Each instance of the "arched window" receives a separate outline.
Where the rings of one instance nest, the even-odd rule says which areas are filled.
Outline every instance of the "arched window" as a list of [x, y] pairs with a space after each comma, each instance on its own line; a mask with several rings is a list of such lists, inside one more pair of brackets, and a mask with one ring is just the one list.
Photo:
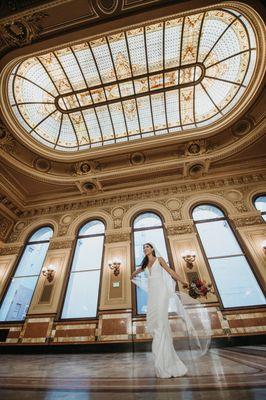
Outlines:
[[266, 194], [264, 194], [256, 197], [255, 196], [254, 203], [255, 208], [261, 212], [262, 217], [266, 223]]
[[74, 255], [65, 298], [63, 307], [62, 316], [63, 319], [74, 318], [85, 318], [96, 317], [97, 313], [98, 295], [103, 253], [105, 225], [99, 220], [94, 220], [85, 224], [79, 231], [76, 243]]
[[215, 206], [208, 204], [203, 204], [194, 208], [192, 215], [207, 258], [222, 302], [225, 308], [248, 306], [262, 305], [266, 304], [264, 295], [242, 250], [223, 212]]
[[0, 311], [0, 321], [20, 321], [24, 320], [32, 298], [40, 272], [42, 268], [49, 244], [49, 241], [53, 233], [52, 227], [42, 227], [36, 231], [28, 240], [15, 272], [11, 279], [11, 282], [1, 304]]
[[[135, 269], [139, 268], [139, 267], [144, 256], [143, 253], [143, 245], [148, 242], [151, 242], [155, 244], [163, 258], [168, 262], [168, 257], [164, 233], [161, 218], [157, 214], [150, 212], [147, 212], [140, 214], [135, 218], [133, 222], [134, 252], [134, 259]], [[137, 301], [137, 313], [142, 314], [146, 313], [147, 298], [146, 293], [143, 289], [136, 287]]]

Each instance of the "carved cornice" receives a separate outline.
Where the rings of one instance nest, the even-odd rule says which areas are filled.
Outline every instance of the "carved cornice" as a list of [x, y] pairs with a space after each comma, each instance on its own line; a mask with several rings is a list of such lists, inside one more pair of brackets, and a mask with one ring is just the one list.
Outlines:
[[194, 233], [194, 228], [193, 224], [182, 224], [178, 225], [174, 225], [170, 226], [168, 225], [166, 229], [167, 229], [168, 236], [173, 235], [187, 234]]
[[68, 248], [72, 248], [74, 240], [63, 240], [61, 241], [57, 241], [51, 242], [49, 246], [49, 250], [62, 249]]
[[9, 21], [1, 22], [0, 23], [1, 46], [10, 47], [21, 47], [29, 44], [38, 37], [42, 29], [40, 22], [43, 18], [48, 15], [43, 12], [37, 12], [30, 15], [16, 18]]
[[248, 217], [234, 218], [233, 220], [237, 228], [238, 227], [242, 227], [252, 225], [263, 224], [264, 222], [264, 221], [261, 216], [251, 216], [253, 217]]
[[[170, 197], [178, 195], [184, 196], [194, 192], [209, 191], [215, 191], [226, 188], [262, 182], [266, 181], [266, 172], [247, 175], [226, 177], [209, 179], [204, 181], [198, 181], [194, 183], [182, 183], [178, 185], [162, 184], [160, 187], [119, 194], [113, 195], [108, 195], [88, 200], [76, 202], [68, 202], [64, 204], [46, 206], [36, 209], [32, 208], [23, 212], [21, 217], [31, 217], [39, 215], [64, 213], [67, 211], [82, 210], [90, 208], [100, 208], [119, 205], [120, 206], [125, 203], [135, 202], [141, 200]], [[246, 211], [246, 208], [243, 209], [239, 208], [240, 213]]]
[[17, 207], [13, 202], [4, 195], [0, 193], [0, 204], [1, 204], [9, 210], [14, 214], [17, 216], [20, 216], [22, 213], [23, 212], [19, 209]]
[[5, 241], [10, 230], [13, 224], [13, 221], [9, 219], [5, 216], [0, 213], [0, 240]]
[[115, 234], [107, 234], [105, 238], [105, 243], [110, 243], [123, 242], [127, 241], [126, 242], [130, 241], [131, 237], [131, 234], [129, 233], [119, 233]]
[[9, 255], [18, 254], [21, 248], [22, 247], [16, 246], [12, 246], [14, 247], [8, 246], [10, 247], [6, 247], [0, 248], [0, 253], [1, 257], [3, 255]]
[[[0, 149], [1, 149], [8, 153], [13, 154], [16, 143], [17, 143], [13, 136], [7, 131], [7, 129], [0, 119]], [[0, 29], [0, 33], [1, 35], [1, 31]]]

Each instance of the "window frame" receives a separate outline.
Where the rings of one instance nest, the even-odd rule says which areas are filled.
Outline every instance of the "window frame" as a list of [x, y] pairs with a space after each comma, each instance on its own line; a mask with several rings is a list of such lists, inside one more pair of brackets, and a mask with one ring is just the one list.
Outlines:
[[[55, 322], [60, 322], [83, 321], [91, 321], [89, 322], [97, 321], [99, 317], [99, 309], [102, 287], [102, 283], [104, 262], [105, 252], [106, 228], [106, 223], [103, 219], [99, 217], [95, 217], [81, 222], [78, 226], [76, 230], [74, 242], [72, 246], [67, 268], [66, 276], [63, 283], [63, 288], [61, 292], [58, 309], [57, 316], [56, 314]], [[77, 243], [80, 237], [79, 233], [83, 226], [93, 221], [98, 221], [104, 224], [104, 233], [102, 234], [82, 235], [82, 238], [100, 236], [104, 236], [100, 270], [99, 286], [97, 304], [97, 309], [96, 316], [94, 317], [62, 318], [62, 314], [65, 300], [69, 282], [71, 275], [73, 262], [74, 260]]]
[[[30, 308], [36, 289], [39, 280], [41, 275], [43, 266], [46, 260], [50, 245], [50, 241], [54, 234], [54, 227], [50, 224], [46, 224], [40, 226], [36, 228], [28, 234], [25, 241], [23, 245], [19, 251], [15, 262], [6, 281], [5, 285], [2, 290], [0, 297], [0, 309], [9, 289], [13, 278], [20, 264], [20, 262], [28, 245], [31, 244], [45, 243], [49, 243], [43, 263], [34, 289], [32, 295], [29, 307]], [[52, 229], [53, 234], [50, 239], [41, 241], [35, 241], [29, 242], [30, 237], [31, 237], [39, 230], [48, 227]], [[0, 320], [0, 325], [7, 324], [16, 324], [20, 323], [23, 324], [27, 317], [27, 313], [24, 320], [1, 321]]]
[[[132, 217], [130, 221], [131, 233], [131, 275], [135, 270], [135, 247], [134, 232], [137, 231], [149, 230], [161, 228], [162, 229], [166, 247], [169, 263], [170, 268], [174, 270], [174, 265], [168, 237], [165, 225], [165, 220], [162, 214], [156, 210], [150, 209], [146, 209], [136, 212]], [[134, 229], [134, 222], [141, 214], [145, 214], [147, 213], [152, 213], [159, 217], [161, 221], [161, 226], [157, 226], [144, 228], [138, 228]], [[147, 314], [141, 314], [137, 312], [137, 289], [136, 285], [132, 284], [131, 286], [132, 306], [132, 318], [140, 318], [145, 319]]]
[[255, 210], [259, 212], [261, 217], [264, 223], [265, 222], [266, 224], [266, 220], [264, 220], [263, 216], [264, 214], [266, 218], [266, 211], [261, 211], [257, 208], [255, 204], [256, 200], [260, 197], [265, 197], [266, 199], [266, 194], [264, 191], [263, 193], [259, 193], [253, 196], [252, 201], [253, 207], [254, 205]]
[[[262, 283], [262, 278], [258, 269], [255, 263], [250, 255], [249, 251], [247, 247], [238, 233], [236, 228], [233, 222], [229, 217], [224, 207], [214, 202], [198, 202], [193, 204], [190, 209], [190, 216], [193, 222], [195, 228], [198, 241], [201, 251], [211, 279], [211, 283], [213, 284], [219, 303], [221, 311], [229, 311], [229, 312], [237, 310], [250, 310], [257, 309], [266, 308], [266, 305], [254, 305], [244, 306], [228, 307], [224, 307], [220, 293], [218, 288], [207, 256], [199, 233], [197, 227], [197, 223], [201, 223], [221, 220], [225, 220], [228, 224], [236, 241], [240, 248], [244, 257], [245, 257], [248, 264], [256, 280], [258, 285], [265, 295], [265, 289]], [[204, 220], [194, 221], [193, 217], [193, 213], [194, 209], [201, 205], [210, 205], [215, 207], [219, 209], [224, 213], [224, 217], [208, 219]]]

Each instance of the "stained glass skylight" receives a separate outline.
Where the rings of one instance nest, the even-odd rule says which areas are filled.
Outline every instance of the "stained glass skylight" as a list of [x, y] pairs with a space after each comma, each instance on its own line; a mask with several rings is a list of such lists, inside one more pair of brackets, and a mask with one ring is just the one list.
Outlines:
[[17, 119], [28, 135], [52, 149], [64, 151], [74, 151], [126, 141], [195, 129], [212, 124], [228, 113], [238, 102], [243, 95], [252, 77], [256, 61], [256, 44], [254, 32], [250, 24], [244, 16], [232, 9], [218, 9], [202, 12], [188, 16], [175, 18], [105, 36], [29, 58], [17, 64], [10, 75], [8, 85], [10, 105]]

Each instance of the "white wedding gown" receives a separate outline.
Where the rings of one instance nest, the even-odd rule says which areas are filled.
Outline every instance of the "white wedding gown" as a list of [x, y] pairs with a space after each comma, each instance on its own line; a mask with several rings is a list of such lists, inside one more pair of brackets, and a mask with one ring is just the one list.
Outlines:
[[178, 356], [174, 348], [171, 330], [168, 318], [169, 298], [169, 289], [164, 278], [163, 274], [165, 274], [164, 270], [161, 266], [157, 258], [150, 269], [146, 266], [145, 273], [148, 278], [148, 282], [147, 291], [148, 295], [147, 312], [147, 331], [153, 336], [152, 347], [152, 352], [154, 357], [156, 377], [165, 378], [184, 376], [187, 372], [187, 368]]

